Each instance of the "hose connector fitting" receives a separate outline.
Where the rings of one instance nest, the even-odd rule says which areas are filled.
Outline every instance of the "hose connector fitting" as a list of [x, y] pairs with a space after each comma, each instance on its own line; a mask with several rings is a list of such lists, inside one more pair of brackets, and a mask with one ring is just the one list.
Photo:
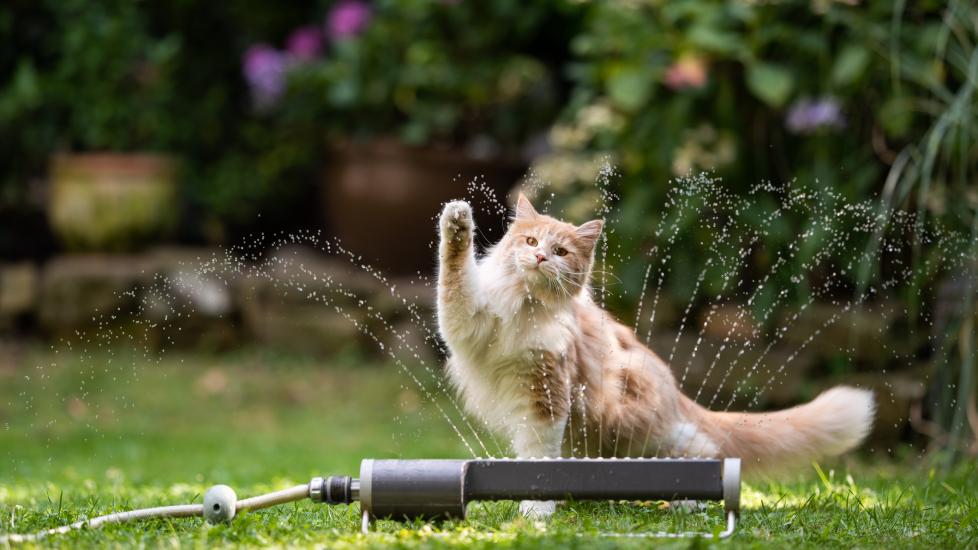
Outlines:
[[325, 478], [321, 477], [313, 478], [309, 485], [309, 498], [315, 502], [319, 502], [329, 504], [350, 504], [357, 498], [354, 494], [353, 487], [355, 480], [349, 476], [330, 476]]

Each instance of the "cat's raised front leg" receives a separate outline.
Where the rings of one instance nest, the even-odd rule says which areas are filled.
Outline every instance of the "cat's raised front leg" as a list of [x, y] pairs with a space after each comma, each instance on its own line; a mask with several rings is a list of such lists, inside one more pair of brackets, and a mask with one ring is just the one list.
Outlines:
[[438, 299], [439, 321], [443, 328], [451, 332], [456, 328], [470, 323], [477, 310], [476, 266], [473, 242], [474, 222], [470, 205], [463, 201], [454, 201], [446, 204], [441, 214], [439, 223], [440, 235], [438, 281]]

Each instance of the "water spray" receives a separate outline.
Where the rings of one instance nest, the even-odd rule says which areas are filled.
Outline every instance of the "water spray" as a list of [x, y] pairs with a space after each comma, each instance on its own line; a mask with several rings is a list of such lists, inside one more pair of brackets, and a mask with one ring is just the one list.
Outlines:
[[30, 542], [72, 530], [153, 518], [203, 517], [210, 524], [229, 523], [239, 513], [307, 499], [324, 504], [349, 504], [359, 502], [362, 517], [361, 530], [367, 533], [373, 520], [383, 518], [410, 520], [465, 519], [468, 502], [480, 501], [519, 500], [613, 500], [617, 501], [672, 500], [722, 500], [726, 522], [724, 530], [714, 533], [682, 532], [603, 533], [607, 536], [630, 537], [683, 537], [726, 538], [733, 534], [739, 514], [741, 459], [598, 458], [584, 459], [362, 460], [358, 479], [348, 476], [315, 477], [308, 483], [275, 492], [240, 500], [232, 489], [225, 485], [215, 485], [205, 492], [202, 503], [148, 508], [110, 514], [31, 534], [12, 534], [0, 536], [0, 542]]

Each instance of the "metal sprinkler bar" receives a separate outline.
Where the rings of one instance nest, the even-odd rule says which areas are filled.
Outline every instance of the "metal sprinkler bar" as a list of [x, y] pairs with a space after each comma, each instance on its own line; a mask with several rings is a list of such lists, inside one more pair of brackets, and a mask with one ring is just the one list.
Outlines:
[[359, 501], [363, 515], [362, 528], [366, 533], [372, 518], [421, 519], [465, 518], [467, 503], [475, 501], [519, 500], [723, 500], [727, 522], [726, 529], [718, 535], [723, 539], [734, 531], [739, 510], [740, 482], [740, 458], [718, 459], [487, 459], [465, 460], [362, 460], [359, 478], [341, 477], [314, 478], [308, 486], [311, 500], [332, 504], [346, 504]]
[[[464, 460], [362, 460], [359, 479], [346, 476], [316, 477], [306, 484], [241, 500], [229, 486], [217, 485], [207, 489], [202, 503], [159, 507], [113, 513], [34, 533], [0, 535], [0, 543], [31, 542], [73, 530], [152, 518], [203, 517], [210, 523], [230, 522], [238, 512], [260, 509], [308, 498], [315, 502], [330, 504], [350, 504], [358, 500], [362, 513], [362, 531], [368, 532], [371, 520], [379, 518], [406, 519], [422, 518], [427, 519], [465, 518], [467, 504], [474, 501], [517, 500], [723, 500], [727, 526], [714, 536], [724, 539], [734, 532], [739, 512], [741, 460], [736, 458], [718, 459], [643, 459], [486, 459]], [[633, 537], [714, 537], [712, 533], [660, 533], [605, 533], [606, 536]]]

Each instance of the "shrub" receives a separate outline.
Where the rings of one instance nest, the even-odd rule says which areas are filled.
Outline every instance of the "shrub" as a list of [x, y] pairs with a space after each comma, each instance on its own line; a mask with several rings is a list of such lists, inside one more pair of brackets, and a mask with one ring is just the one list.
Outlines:
[[560, 65], [564, 54], [559, 35], [549, 30], [562, 24], [561, 2], [511, 2], [382, 1], [371, 4], [356, 0], [344, 0], [333, 4], [322, 25], [305, 25], [295, 30], [285, 51], [263, 44], [253, 45], [245, 55], [244, 66], [258, 113], [286, 120], [316, 119], [329, 138], [341, 140], [392, 134], [411, 144], [470, 144], [475, 140], [485, 150], [518, 150], [531, 136], [546, 129], [558, 110], [559, 86], [552, 67]]
[[[595, 196], [589, 189], [601, 160], [608, 157], [620, 168], [619, 239], [647, 244], [663, 212], [668, 179], [705, 170], [722, 178], [724, 187], [741, 196], [754, 184], [769, 180], [785, 191], [797, 183], [836, 191], [844, 201], [891, 199], [890, 205], [943, 216], [942, 191], [957, 189], [965, 200], [953, 205], [956, 226], [971, 226], [978, 199], [965, 174], [973, 173], [978, 152], [969, 146], [975, 102], [968, 70], [975, 29], [965, 18], [965, 3], [918, 2], [911, 5], [881, 1], [854, 3], [825, 0], [764, 3], [679, 1], [666, 3], [602, 2], [589, 3], [582, 31], [572, 40], [574, 59], [569, 66], [574, 84], [569, 105], [550, 135], [554, 150], [535, 164], [540, 177], [567, 191], [566, 208], [584, 217]], [[915, 197], [904, 189], [896, 196], [885, 185], [891, 164], [908, 182], [905, 161], [913, 160], [918, 175], [931, 172], [933, 185], [921, 184]], [[805, 217], [795, 217], [787, 231], [771, 232], [762, 246], [771, 251], [784, 247], [805, 228]], [[637, 291], [643, 258], [637, 256], [622, 266], [627, 290]], [[707, 259], [694, 247], [679, 248], [675, 263], [700, 266]], [[671, 292], [687, 300], [689, 281], [676, 280]], [[753, 202], [756, 220], [770, 206], [759, 200]], [[708, 281], [703, 290], [705, 296], [720, 290]], [[940, 136], [921, 143], [920, 136]], [[799, 254], [797, 263], [810, 259]]]

